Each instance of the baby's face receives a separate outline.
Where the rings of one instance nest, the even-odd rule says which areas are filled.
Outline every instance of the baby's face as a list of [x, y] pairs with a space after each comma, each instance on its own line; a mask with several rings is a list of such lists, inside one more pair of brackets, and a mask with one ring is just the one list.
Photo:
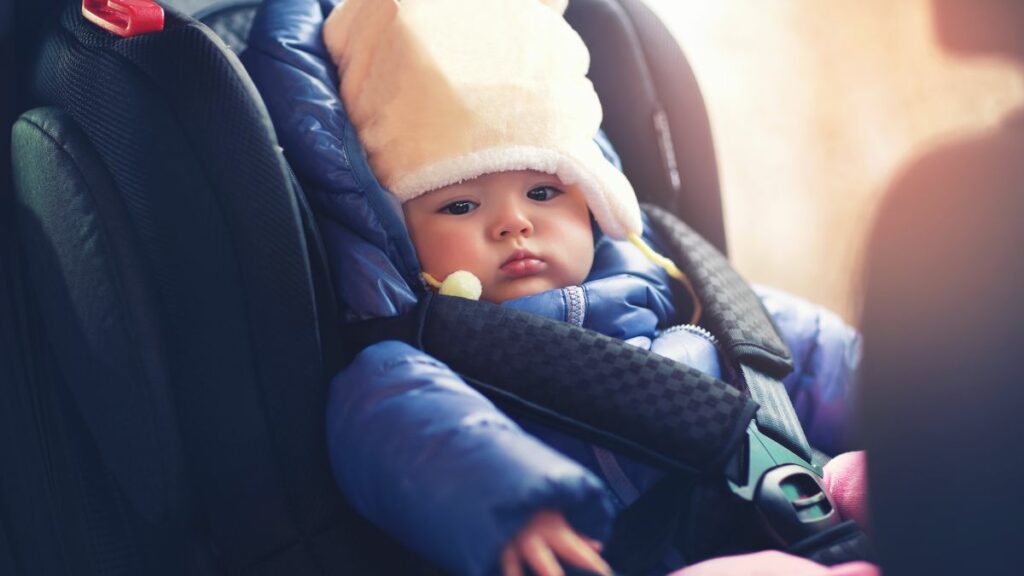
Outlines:
[[594, 257], [592, 228], [585, 199], [577, 189], [563, 185], [557, 177], [535, 171], [511, 171], [491, 174], [436, 190], [407, 202], [403, 205], [407, 226], [424, 271], [441, 281], [455, 270], [467, 270], [479, 278], [482, 285], [482, 300], [498, 303], [547, 290], [580, 284], [589, 273]]

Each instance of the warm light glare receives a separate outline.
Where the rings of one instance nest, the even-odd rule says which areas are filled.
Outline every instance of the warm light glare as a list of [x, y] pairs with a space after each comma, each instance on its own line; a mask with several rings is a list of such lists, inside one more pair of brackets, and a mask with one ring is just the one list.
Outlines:
[[942, 51], [932, 31], [931, 6], [927, 0], [714, 0], [646, 0], [673, 31], [690, 60], [706, 100], [715, 141], [725, 205], [727, 231], [732, 260], [748, 279], [784, 288], [834, 309], [850, 321], [856, 321], [860, 260], [875, 204], [901, 166], [943, 141], [990, 128], [1024, 102], [1022, 74], [1011, 62], [992, 59], [965, 59]]

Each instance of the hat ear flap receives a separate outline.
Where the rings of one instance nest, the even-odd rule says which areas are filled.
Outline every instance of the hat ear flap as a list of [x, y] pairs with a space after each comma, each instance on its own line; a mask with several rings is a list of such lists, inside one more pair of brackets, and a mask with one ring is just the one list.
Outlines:
[[399, 0], [344, 0], [335, 6], [324, 22], [323, 39], [333, 62], [337, 65], [347, 64], [355, 51], [374, 52], [382, 30], [396, 19], [400, 8]]
[[323, 40], [331, 59], [337, 68], [339, 78], [344, 78], [339, 89], [342, 99], [350, 102], [361, 92], [374, 64], [380, 44], [384, 36], [383, 31], [398, 18], [400, 6], [397, 0], [345, 0], [337, 5], [326, 18], [323, 29]]
[[560, 15], [564, 14], [568, 4], [569, 0], [540, 0], [540, 2], [548, 7]]

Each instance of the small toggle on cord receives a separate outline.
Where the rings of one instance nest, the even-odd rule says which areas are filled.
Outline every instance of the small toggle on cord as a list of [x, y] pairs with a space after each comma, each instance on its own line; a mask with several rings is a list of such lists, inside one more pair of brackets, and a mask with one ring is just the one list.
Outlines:
[[458, 270], [448, 275], [442, 283], [427, 272], [422, 272], [421, 275], [424, 281], [430, 286], [438, 290], [439, 294], [444, 295], [460, 297], [478, 301], [482, 293], [482, 285], [478, 278], [470, 272], [463, 270]]

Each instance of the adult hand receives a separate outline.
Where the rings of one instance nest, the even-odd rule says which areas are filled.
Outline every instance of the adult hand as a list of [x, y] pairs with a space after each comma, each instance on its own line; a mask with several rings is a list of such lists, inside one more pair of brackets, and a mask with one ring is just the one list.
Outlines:
[[524, 576], [523, 567], [524, 561], [537, 576], [565, 576], [559, 560], [576, 567], [603, 575], [612, 576], [612, 571], [599, 554], [602, 545], [598, 541], [582, 536], [575, 532], [562, 515], [558, 511], [545, 510], [535, 514], [528, 523], [503, 549], [501, 560], [503, 576]]
[[878, 566], [864, 562], [850, 562], [828, 567], [806, 559], [775, 550], [710, 559], [687, 567], [672, 573], [668, 576], [723, 576], [746, 575], [769, 576], [882, 576]]

